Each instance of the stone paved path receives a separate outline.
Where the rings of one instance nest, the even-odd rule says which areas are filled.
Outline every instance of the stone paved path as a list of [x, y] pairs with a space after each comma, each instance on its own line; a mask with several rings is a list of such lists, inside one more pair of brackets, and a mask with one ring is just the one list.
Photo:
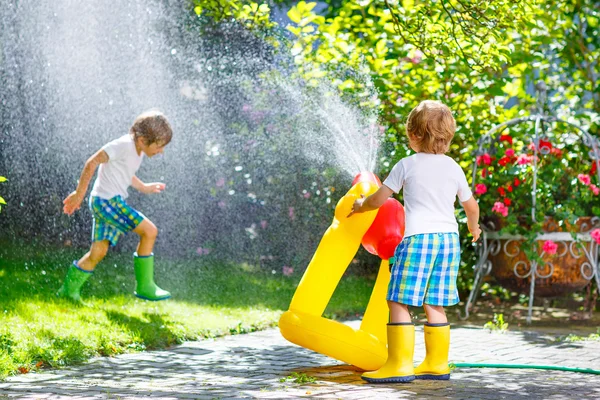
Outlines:
[[[408, 398], [443, 399], [600, 399], [600, 375], [553, 371], [502, 369], [455, 369], [449, 382], [419, 381], [407, 384], [372, 385], [360, 380], [360, 372], [352, 367], [294, 345], [283, 339], [276, 328], [261, 332], [198, 342], [189, 342], [165, 351], [123, 355], [112, 358], [96, 358], [83, 365], [59, 370], [15, 376], [0, 383], [0, 398], [42, 398], [46, 399], [85, 398], [137, 399], [149, 397], [167, 399], [238, 399], [247, 398], [280, 399], [308, 398], [323, 399], [393, 399]], [[517, 332], [493, 333], [477, 328], [460, 327], [452, 329], [451, 362], [538, 364], [600, 369], [600, 342], [589, 341], [572, 343], [556, 342], [541, 334]], [[415, 363], [424, 357], [422, 327], [417, 326]], [[311, 384], [298, 384], [288, 379], [294, 372], [303, 376], [315, 377], [316, 382]], [[358, 325], [358, 320], [350, 325]]]

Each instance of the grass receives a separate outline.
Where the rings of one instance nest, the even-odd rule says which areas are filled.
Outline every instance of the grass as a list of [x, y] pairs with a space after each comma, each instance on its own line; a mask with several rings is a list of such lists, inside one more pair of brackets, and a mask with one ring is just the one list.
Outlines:
[[[94, 356], [110, 356], [122, 353], [164, 348], [188, 340], [197, 340], [231, 334], [244, 333], [275, 326], [282, 312], [286, 310], [301, 276], [296, 274], [289, 277], [246, 264], [234, 265], [224, 263], [215, 258], [201, 258], [179, 261], [157, 260], [155, 277], [158, 284], [173, 293], [173, 298], [163, 302], [146, 302], [133, 297], [134, 281], [132, 261], [129, 255], [110, 254], [99, 266], [82, 291], [86, 306], [78, 306], [56, 298], [54, 294], [61, 284], [70, 263], [81, 256], [84, 250], [71, 248], [49, 249], [31, 245], [22, 247], [0, 242], [0, 346], [0, 379], [13, 374], [34, 371], [41, 368], [65, 366], [82, 362]], [[374, 281], [361, 277], [344, 277], [324, 314], [330, 317], [346, 317], [364, 312]]]

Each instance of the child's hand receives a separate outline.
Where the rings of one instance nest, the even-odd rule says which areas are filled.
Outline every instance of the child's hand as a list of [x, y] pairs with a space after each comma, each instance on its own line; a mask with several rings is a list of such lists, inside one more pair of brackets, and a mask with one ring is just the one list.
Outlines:
[[70, 193], [68, 197], [62, 201], [64, 205], [63, 208], [63, 212], [67, 214], [68, 215], [72, 215], [75, 211], [79, 209], [83, 200], [83, 197], [78, 195], [77, 191], [73, 191], [75, 192]]
[[479, 241], [478, 240], [482, 232], [479, 225], [475, 225], [477, 226], [473, 228], [469, 226], [469, 228], [468, 226], [470, 232], [473, 237], [472, 243], [473, 242]]
[[165, 190], [166, 186], [166, 184], [158, 182], [155, 182], [151, 183], [145, 184], [144, 192], [145, 194], [149, 194], [160, 193]]
[[363, 203], [365, 201], [365, 197], [362, 193], [361, 195], [361, 198], [356, 200], [353, 204], [352, 211], [348, 214], [347, 218], [351, 217], [354, 213], [359, 213]]

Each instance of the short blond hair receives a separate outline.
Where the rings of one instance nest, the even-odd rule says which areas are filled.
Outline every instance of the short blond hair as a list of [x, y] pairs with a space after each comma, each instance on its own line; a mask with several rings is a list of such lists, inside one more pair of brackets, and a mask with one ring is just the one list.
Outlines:
[[170, 124], [164, 114], [156, 110], [148, 110], [136, 117], [130, 129], [130, 133], [134, 135], [135, 138], [142, 138], [147, 145], [157, 143], [164, 146], [171, 141], [173, 132]]
[[406, 126], [406, 132], [410, 142], [421, 152], [436, 154], [444, 154], [448, 151], [456, 129], [456, 123], [448, 106], [439, 101], [425, 100], [412, 110], [409, 115]]

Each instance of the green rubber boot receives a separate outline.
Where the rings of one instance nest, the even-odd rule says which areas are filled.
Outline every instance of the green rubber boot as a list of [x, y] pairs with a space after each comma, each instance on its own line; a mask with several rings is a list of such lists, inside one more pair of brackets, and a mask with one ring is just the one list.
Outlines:
[[59, 297], [68, 299], [81, 304], [80, 290], [83, 285], [88, 279], [92, 275], [93, 271], [87, 271], [83, 270], [77, 265], [77, 261], [73, 261], [73, 263], [68, 270], [66, 277], [62, 286], [57, 293], [58, 298]]
[[170, 292], [163, 290], [154, 283], [154, 255], [152, 254], [148, 256], [139, 256], [134, 252], [134, 265], [136, 281], [137, 282], [134, 294], [139, 298], [147, 300], [156, 301], [165, 300], [171, 297]]

